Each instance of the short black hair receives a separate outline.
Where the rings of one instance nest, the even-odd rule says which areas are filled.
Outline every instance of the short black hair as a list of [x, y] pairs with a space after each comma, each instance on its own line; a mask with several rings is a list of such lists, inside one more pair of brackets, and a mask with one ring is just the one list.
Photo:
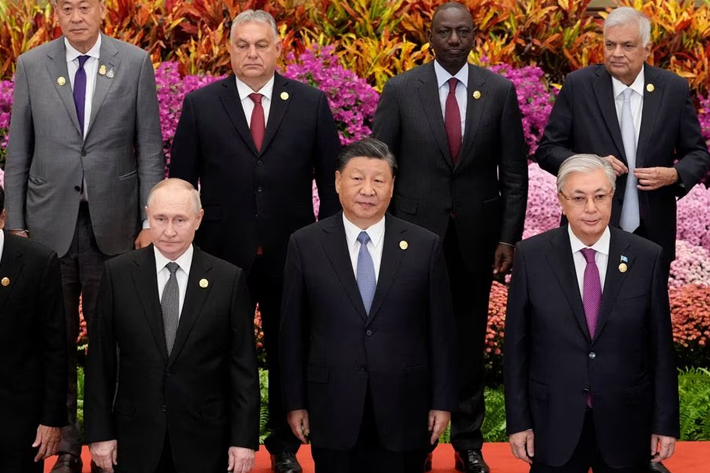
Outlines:
[[381, 159], [387, 162], [391, 170], [392, 176], [396, 176], [397, 162], [395, 157], [385, 143], [377, 139], [368, 137], [352, 143], [344, 147], [338, 156], [337, 165], [337, 171], [342, 172], [350, 160], [359, 157], [364, 157], [374, 159]]
[[0, 212], [4, 209], [4, 205], [5, 197], [4, 190], [3, 186], [0, 186]]
[[463, 4], [456, 2], [449, 2], [441, 5], [437, 8], [432, 16], [432, 26], [435, 19], [440, 12], [451, 9], [457, 9], [467, 13], [473, 22], [470, 10]]

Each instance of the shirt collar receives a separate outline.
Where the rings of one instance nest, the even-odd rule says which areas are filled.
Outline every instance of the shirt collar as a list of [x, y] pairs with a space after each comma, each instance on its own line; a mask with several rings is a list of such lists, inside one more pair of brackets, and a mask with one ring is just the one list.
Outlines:
[[78, 58], [79, 56], [84, 55], [92, 57], [98, 59], [100, 55], [101, 44], [102, 38], [100, 33], [96, 42], [92, 48], [86, 53], [82, 53], [75, 49], [70, 43], [66, 37], [64, 39], [66, 55], [66, 61], [71, 62]]
[[4, 230], [0, 230], [0, 261], [2, 261], [3, 254], [4, 250]]
[[450, 78], [455, 77], [461, 82], [464, 87], [467, 87], [468, 83], [469, 68], [467, 63], [453, 76], [447, 71], [435, 60], [434, 63], [434, 68], [437, 80], [438, 88], [441, 88]]
[[568, 223], [568, 232], [570, 240], [571, 249], [573, 254], [585, 248], [591, 248], [597, 252], [609, 256], [610, 240], [610, 231], [608, 225], [599, 239], [591, 247], [586, 245], [573, 234], [571, 227]]
[[273, 90], [274, 86], [275, 76], [272, 75], [269, 81], [259, 90], [255, 91], [237, 77], [235, 76], [236, 83], [240, 101], [244, 100], [251, 94], [256, 92], [262, 94], [266, 99], [271, 100], [273, 94]]
[[348, 242], [352, 242], [357, 241], [357, 238], [361, 231], [366, 230], [373, 246], [378, 247], [379, 244], [383, 237], [385, 228], [385, 217], [383, 216], [381, 220], [366, 229], [361, 229], [346, 218], [345, 213], [343, 213], [343, 222], [346, 235]]
[[[634, 81], [628, 88], [630, 88], [642, 97], [643, 97], [644, 93], [644, 87], [645, 81], [644, 68], [643, 66], [641, 70]], [[615, 99], [619, 97], [627, 87], [624, 83], [613, 77], [612, 76], [613, 91]]]
[[[190, 245], [183, 254], [173, 262], [176, 262], [185, 273], [189, 275], [189, 273], [193, 257], [194, 249], [193, 245]], [[154, 252], [155, 256], [156, 266], [156, 273], [158, 273], [165, 268], [168, 263], [172, 261], [167, 258], [153, 245]]]

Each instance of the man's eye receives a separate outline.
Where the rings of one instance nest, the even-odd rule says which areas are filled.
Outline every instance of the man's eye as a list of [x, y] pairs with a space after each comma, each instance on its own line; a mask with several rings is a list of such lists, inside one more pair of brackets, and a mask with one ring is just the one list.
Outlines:
[[585, 198], [587, 197], [577, 196], [573, 196], [572, 199], [573, 202], [577, 204], [585, 203], [587, 199]]

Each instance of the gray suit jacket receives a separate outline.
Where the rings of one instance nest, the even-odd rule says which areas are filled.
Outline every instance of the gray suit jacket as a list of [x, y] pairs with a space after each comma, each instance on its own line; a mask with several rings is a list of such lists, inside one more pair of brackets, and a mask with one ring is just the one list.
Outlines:
[[105, 254], [113, 255], [132, 249], [134, 239], [139, 231], [147, 196], [152, 186], [164, 177], [164, 160], [154, 72], [149, 56], [145, 51], [121, 41], [102, 35], [99, 65], [104, 66], [107, 73], [97, 75], [89, 128], [85, 138], [80, 130], [67, 69], [64, 38], [59, 38], [25, 53], [18, 58], [5, 178], [6, 191], [7, 229], [28, 229], [32, 238], [50, 247], [62, 257], [67, 252], [72, 240], [80, 202], [82, 181], [86, 181], [92, 225], [99, 249]]

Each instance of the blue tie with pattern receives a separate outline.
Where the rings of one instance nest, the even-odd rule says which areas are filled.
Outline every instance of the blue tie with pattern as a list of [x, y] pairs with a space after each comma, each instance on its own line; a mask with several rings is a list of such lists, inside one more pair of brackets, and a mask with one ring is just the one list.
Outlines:
[[373, 260], [367, 248], [367, 243], [371, 240], [366, 231], [361, 231], [357, 238], [361, 245], [359, 250], [357, 264], [357, 282], [363, 303], [368, 314], [369, 315], [376, 288], [376, 280]]

